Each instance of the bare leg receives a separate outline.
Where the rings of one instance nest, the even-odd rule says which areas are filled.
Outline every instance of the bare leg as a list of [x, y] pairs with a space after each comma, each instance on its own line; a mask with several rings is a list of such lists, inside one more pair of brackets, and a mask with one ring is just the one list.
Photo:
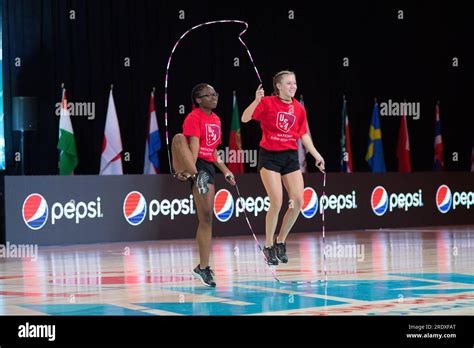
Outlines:
[[203, 269], [209, 266], [209, 259], [211, 251], [212, 241], [212, 228], [213, 212], [215, 188], [213, 184], [208, 184], [209, 190], [206, 194], [203, 195], [198, 192], [196, 185], [193, 186], [193, 192], [194, 200], [196, 205], [199, 222], [196, 238], [198, 244], [200, 260], [200, 268]]
[[281, 177], [280, 173], [272, 171], [262, 168], [260, 171], [260, 175], [265, 188], [270, 200], [270, 206], [268, 211], [266, 215], [266, 237], [265, 246], [270, 248], [273, 244], [274, 235], [278, 222], [278, 218], [282, 203], [282, 194], [283, 196], [282, 188]]
[[285, 187], [288, 193], [290, 203], [283, 220], [277, 240], [278, 243], [284, 243], [290, 231], [297, 219], [300, 213], [302, 206], [303, 202], [304, 182], [302, 174], [300, 170], [298, 170], [293, 172], [286, 175], [282, 176], [282, 180]]
[[184, 179], [188, 176], [198, 173], [195, 163], [193, 155], [190, 149], [186, 138], [183, 134], [179, 133], [174, 136], [172, 140], [172, 147], [171, 145], [172, 155], [173, 167], [176, 173], [180, 173]]

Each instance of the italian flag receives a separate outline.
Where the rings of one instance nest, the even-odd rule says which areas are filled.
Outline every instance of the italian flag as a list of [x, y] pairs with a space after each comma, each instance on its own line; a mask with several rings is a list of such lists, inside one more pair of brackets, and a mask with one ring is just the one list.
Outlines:
[[228, 169], [234, 174], [244, 173], [244, 167], [243, 162], [236, 160], [242, 158], [239, 156], [237, 151], [242, 150], [240, 127], [239, 115], [236, 94], [234, 90], [233, 97], [233, 109], [231, 125], [231, 129], [229, 143], [229, 151], [235, 150], [235, 159], [236, 159], [235, 163], [227, 163]]
[[66, 93], [66, 89], [63, 88], [60, 116], [59, 133], [59, 139], [57, 147], [60, 151], [59, 160], [59, 175], [70, 175], [74, 174], [74, 170], [78, 163], [78, 159], [75, 141], [74, 133], [67, 105]]

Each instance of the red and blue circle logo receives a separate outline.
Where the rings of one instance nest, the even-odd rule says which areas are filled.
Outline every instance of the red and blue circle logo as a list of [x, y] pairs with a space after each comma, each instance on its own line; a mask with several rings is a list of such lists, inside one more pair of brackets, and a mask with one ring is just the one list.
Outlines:
[[381, 216], [384, 215], [387, 210], [388, 206], [388, 196], [387, 192], [384, 187], [380, 186], [376, 186], [372, 192], [371, 197], [371, 206], [373, 211], [377, 216]]
[[446, 213], [450, 210], [452, 203], [452, 194], [450, 188], [446, 185], [441, 185], [438, 189], [436, 193], [436, 205], [438, 209], [441, 213]]
[[318, 197], [314, 189], [308, 187], [304, 189], [303, 198], [303, 204], [301, 210], [301, 214], [306, 218], [310, 218], [314, 217], [317, 211], [318, 207]]
[[224, 222], [228, 221], [231, 217], [233, 213], [234, 209], [234, 201], [232, 196], [230, 192], [224, 189], [221, 189], [216, 193], [214, 203], [214, 213], [216, 217], [219, 221]]
[[126, 197], [123, 204], [123, 208], [124, 216], [128, 223], [134, 226], [141, 224], [144, 220], [146, 215], [147, 208], [146, 201], [144, 197], [140, 192], [136, 191], [131, 191]]
[[45, 199], [42, 195], [35, 193], [28, 195], [23, 204], [22, 211], [23, 218], [25, 223], [30, 229], [37, 230], [41, 228], [46, 224], [49, 212], [47, 203]]

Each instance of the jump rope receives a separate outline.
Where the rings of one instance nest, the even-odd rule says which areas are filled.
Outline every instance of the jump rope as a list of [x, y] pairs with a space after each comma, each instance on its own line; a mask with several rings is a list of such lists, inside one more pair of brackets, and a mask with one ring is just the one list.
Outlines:
[[[239, 34], [238, 39], [245, 48], [258, 78], [259, 82], [263, 85], [263, 83], [255, 63], [249, 49], [242, 39], [242, 35], [248, 30], [248, 23], [238, 20], [218, 20], [202, 23], [195, 26], [186, 31], [177, 41], [174, 46], [169, 57], [166, 69], [164, 92], [164, 104], [165, 124], [166, 144], [170, 171], [172, 172], [171, 160], [169, 143], [168, 120], [168, 80], [170, 67], [173, 55], [175, 51], [182, 39], [195, 29], [212, 24], [225, 23], [234, 23], [243, 24], [245, 27], [243, 31]], [[263, 249], [256, 236], [256, 235], [244, 208], [244, 215], [249, 228], [258, 247], [265, 263], [268, 267], [274, 279], [281, 284], [305, 284], [323, 282], [328, 282], [325, 247], [325, 221], [324, 208], [321, 203], [322, 227], [323, 257], [324, 280], [320, 279], [312, 280], [283, 280], [278, 277], [274, 268], [268, 265]], [[322, 170], [323, 174], [323, 190], [321, 198], [325, 196], [326, 176], [326, 172]], [[238, 199], [244, 199], [241, 194], [237, 182], [235, 185]]]

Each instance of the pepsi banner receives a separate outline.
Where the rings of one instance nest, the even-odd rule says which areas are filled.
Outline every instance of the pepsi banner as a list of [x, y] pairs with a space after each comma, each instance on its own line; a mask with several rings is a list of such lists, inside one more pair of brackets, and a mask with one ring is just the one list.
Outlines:
[[[11, 243], [26, 243], [44, 245], [149, 240], [194, 238], [197, 225], [197, 215], [189, 183], [182, 183], [167, 175], [125, 175], [121, 176], [8, 176], [4, 178], [5, 240]], [[471, 210], [474, 206], [474, 174], [461, 172], [447, 173], [388, 173], [384, 174], [358, 173], [347, 174], [341, 173], [327, 174], [325, 196], [322, 196], [323, 174], [313, 173], [304, 175], [305, 186], [303, 205], [300, 217], [293, 228], [293, 232], [321, 232], [322, 225], [321, 214], [324, 208], [326, 231], [330, 231], [463, 224], [474, 224], [474, 215]], [[236, 177], [243, 198], [238, 198], [234, 187], [230, 186], [220, 174], [216, 178], [213, 231], [214, 236], [250, 235], [244, 214], [246, 213], [257, 234], [264, 234], [265, 215], [270, 203], [258, 174], [244, 174]], [[288, 206], [284, 202], [280, 213], [282, 217]]]

